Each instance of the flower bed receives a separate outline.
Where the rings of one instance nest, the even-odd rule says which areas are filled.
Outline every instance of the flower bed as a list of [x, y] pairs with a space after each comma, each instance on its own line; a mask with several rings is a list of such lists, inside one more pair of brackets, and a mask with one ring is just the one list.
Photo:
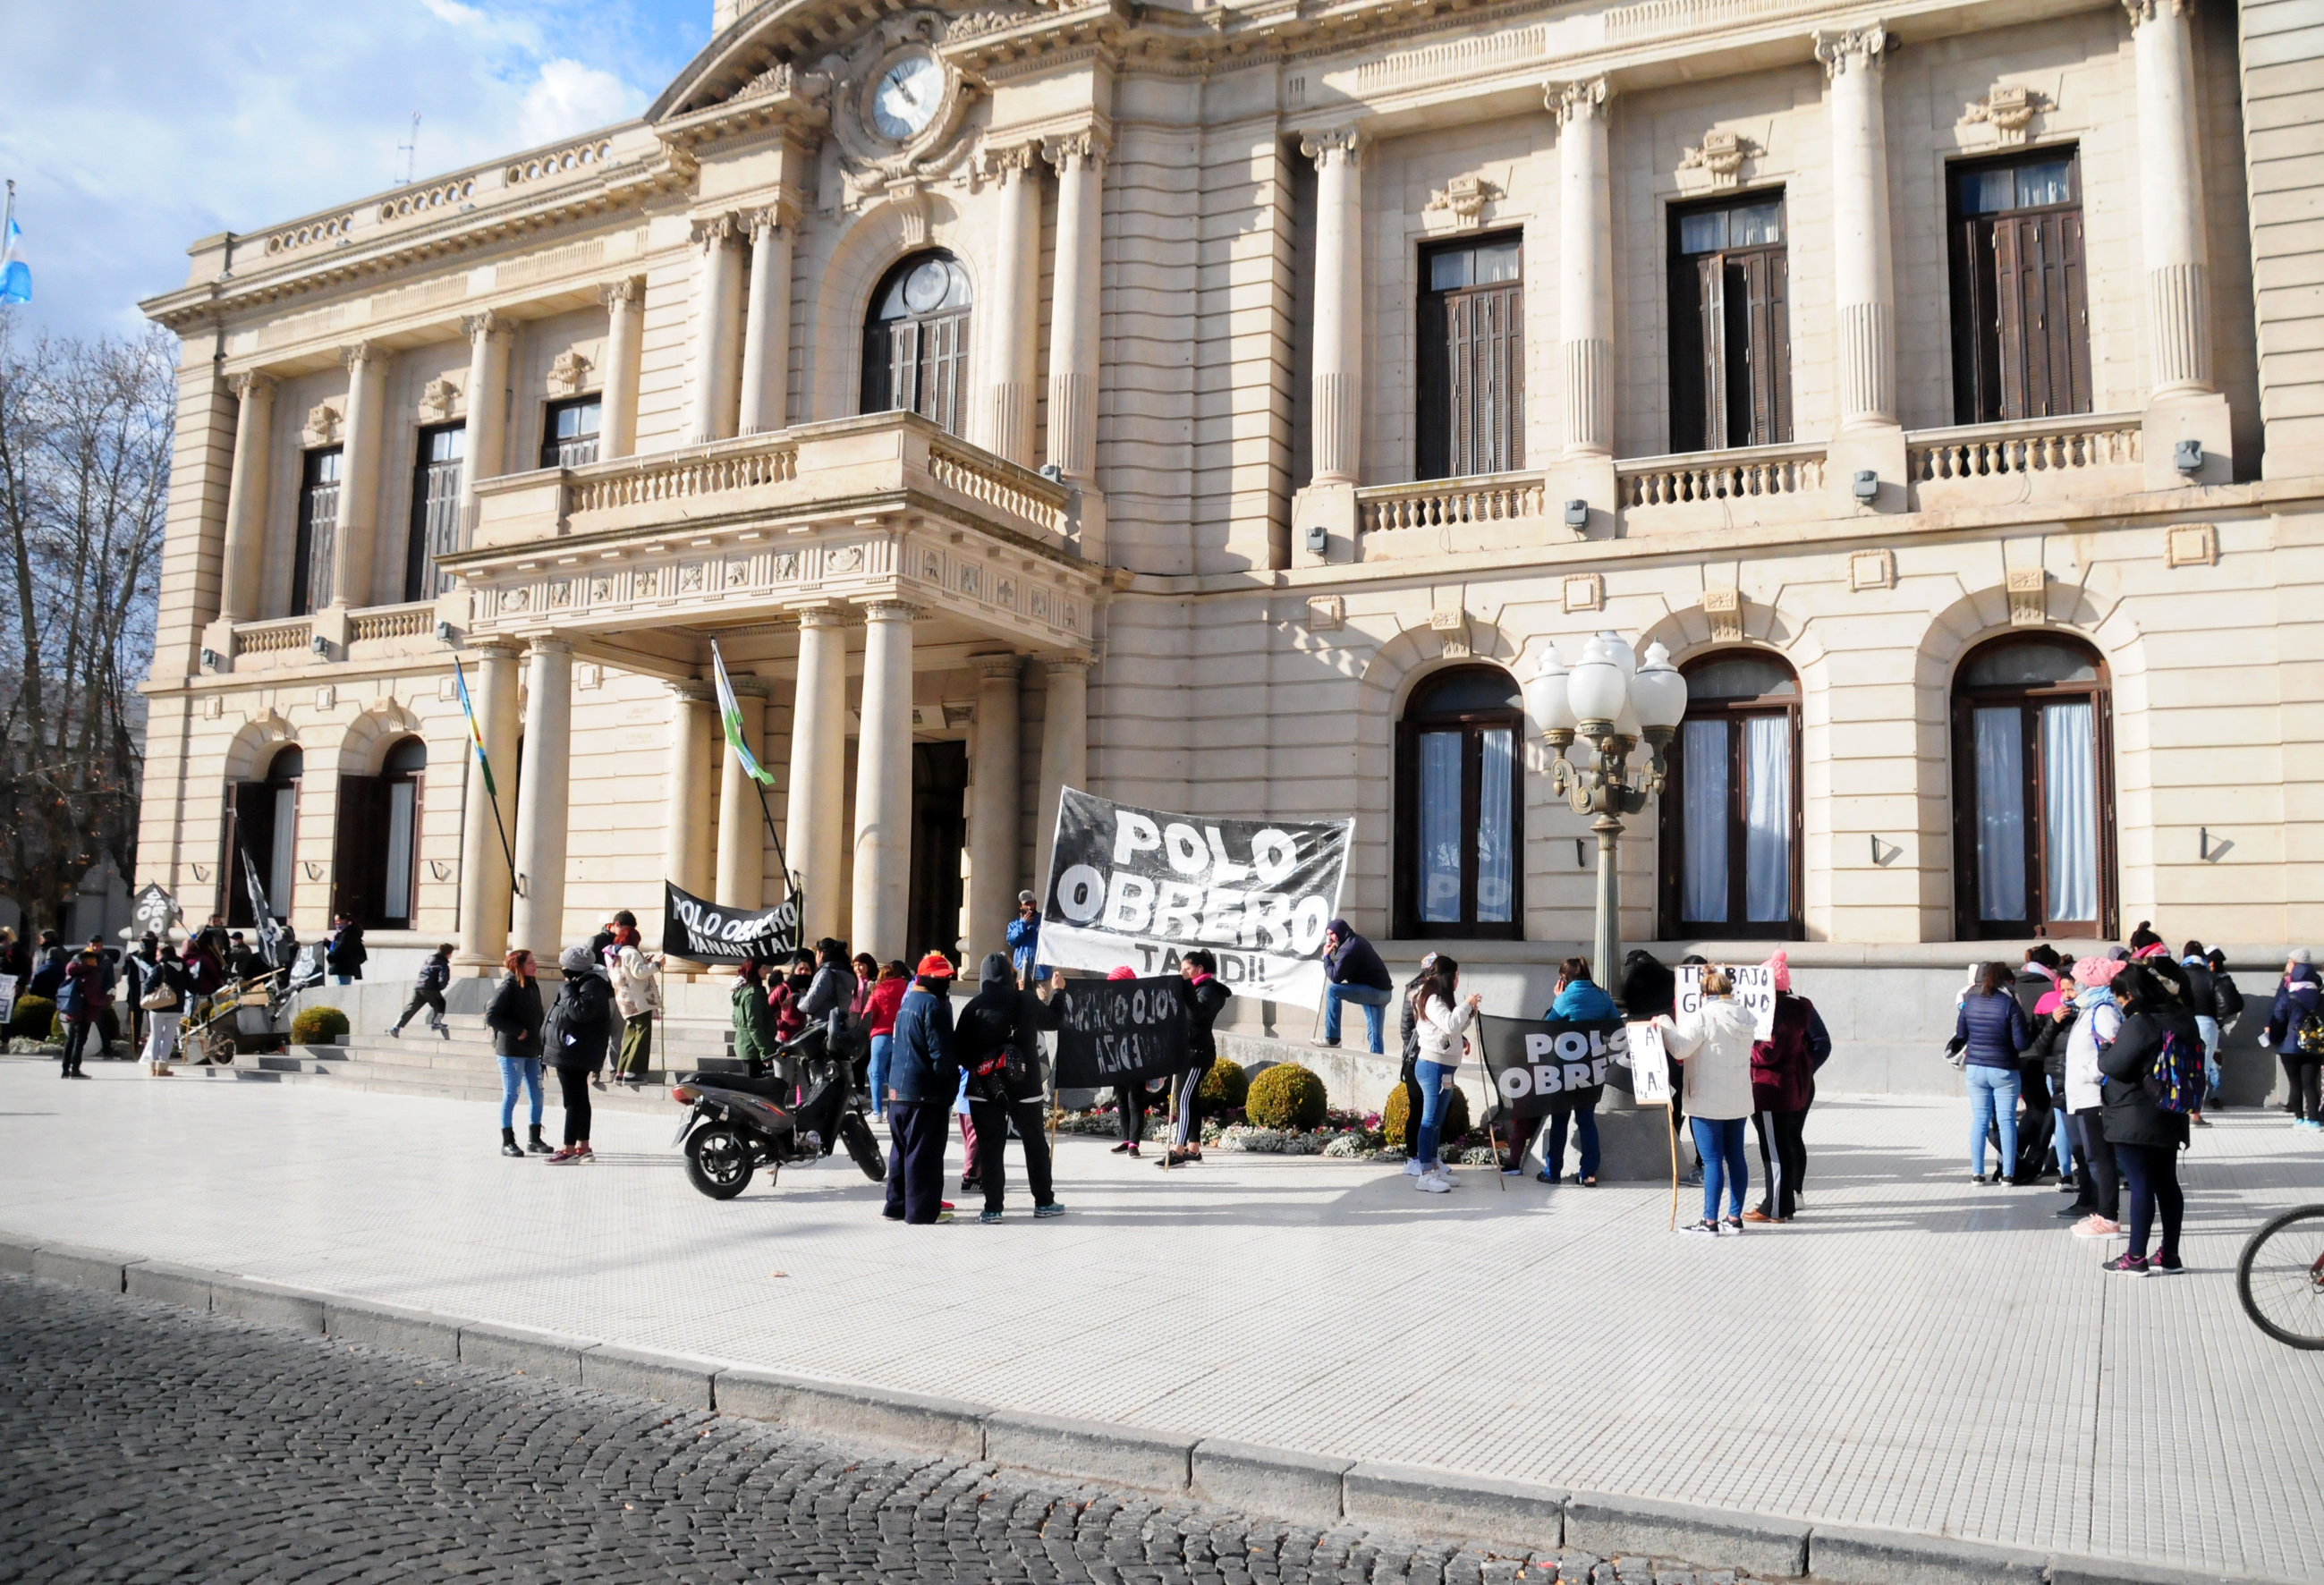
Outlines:
[[[1228, 1152], [1401, 1162], [1404, 1152], [1384, 1147], [1379, 1114], [1329, 1110], [1318, 1128], [1306, 1131], [1254, 1127], [1239, 1108], [1204, 1120], [1203, 1146]], [[1058, 1111], [1056, 1115], [1057, 1132], [1118, 1138], [1120, 1123], [1115, 1107], [1105, 1105], [1084, 1111]], [[1467, 1166], [1495, 1166], [1498, 1160], [1484, 1134], [1475, 1132], [1444, 1144], [1443, 1154], [1448, 1162]], [[1147, 1142], [1164, 1143], [1169, 1135], [1167, 1116], [1148, 1117], [1143, 1138]]]

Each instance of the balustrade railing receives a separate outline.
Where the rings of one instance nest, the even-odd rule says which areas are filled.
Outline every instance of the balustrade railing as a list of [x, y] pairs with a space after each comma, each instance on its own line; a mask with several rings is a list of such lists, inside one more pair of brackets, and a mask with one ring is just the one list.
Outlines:
[[236, 656], [301, 651], [309, 649], [313, 626], [309, 619], [302, 617], [240, 624], [234, 629], [234, 651]]
[[728, 454], [678, 454], [666, 458], [649, 457], [623, 463], [617, 473], [578, 480], [571, 487], [569, 511], [580, 513], [696, 498], [726, 492], [790, 482], [797, 476], [798, 451], [796, 446], [759, 446]]
[[350, 616], [349, 641], [357, 642], [427, 635], [432, 631], [436, 610], [432, 601], [359, 611]]
[[1804, 495], [1822, 490], [1825, 481], [1825, 454], [1821, 444], [1795, 444], [1624, 460], [1616, 464], [1618, 502], [1625, 509], [1676, 505], [1744, 499]]
[[1917, 432], [1907, 436], [1908, 475], [1917, 484], [2070, 471], [2143, 463], [2143, 416], [2130, 412], [2071, 417]]
[[1031, 522], [1052, 532], [1065, 533], [1068, 526], [1064, 501], [1048, 497], [1015, 475], [1011, 465], [936, 444], [929, 448], [929, 475], [940, 485]]
[[1396, 530], [1499, 523], [1541, 519], [1546, 508], [1545, 476], [1538, 473], [1508, 473], [1368, 487], [1358, 491], [1360, 531], [1368, 534]]

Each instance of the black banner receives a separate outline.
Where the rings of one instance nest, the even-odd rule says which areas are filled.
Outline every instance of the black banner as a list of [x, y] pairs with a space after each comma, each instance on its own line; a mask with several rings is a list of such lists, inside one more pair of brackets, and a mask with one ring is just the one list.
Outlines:
[[1628, 1063], [1628, 1027], [1618, 1017], [1592, 1020], [1520, 1019], [1480, 1015], [1481, 1045], [1487, 1073], [1503, 1115], [1524, 1120], [1601, 1101], [1609, 1064]]
[[1058, 1089], [1087, 1089], [1132, 1083], [1182, 1071], [1190, 1064], [1184, 980], [1173, 975], [1133, 980], [1068, 981], [1056, 996], [1060, 1018], [1056, 1068]]
[[792, 953], [798, 946], [800, 899], [797, 892], [772, 908], [746, 910], [730, 908], [696, 896], [665, 881], [665, 913], [661, 950], [667, 955], [701, 962], [742, 962], [753, 956], [770, 958]]
[[1061, 797], [1038, 945], [1041, 964], [1100, 971], [1123, 965], [1149, 975], [1175, 969], [1185, 949], [1200, 946], [1215, 952], [1221, 975], [1239, 995], [1316, 1006], [1323, 994], [1323, 937], [1338, 908], [1354, 823], [1214, 819], [1134, 807], [1067, 788]]

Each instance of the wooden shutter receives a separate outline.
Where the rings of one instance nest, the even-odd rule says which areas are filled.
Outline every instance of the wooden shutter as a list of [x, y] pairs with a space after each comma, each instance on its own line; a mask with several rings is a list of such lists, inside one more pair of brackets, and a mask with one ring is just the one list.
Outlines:
[[2006, 218], [1994, 223], [1991, 232], [1995, 288], [1996, 327], [1998, 350], [1999, 419], [2008, 421], [2028, 416], [2028, 356], [2025, 305], [2028, 285], [2021, 255], [2021, 229], [2018, 222]]
[[1787, 254], [1782, 250], [1750, 254], [1739, 261], [1748, 295], [1748, 328], [1746, 352], [1748, 368], [1749, 433], [1745, 444], [1756, 446], [1784, 443], [1792, 438], [1788, 360]]
[[1446, 299], [1448, 469], [1450, 476], [1462, 476], [1478, 472], [1475, 463], [1476, 388], [1478, 358], [1477, 315], [1480, 304], [1475, 295], [1457, 294]]
[[1699, 320], [1702, 353], [1702, 391], [1701, 449], [1715, 450], [1730, 445], [1727, 426], [1726, 270], [1724, 255], [1713, 253], [1697, 260]]
[[1471, 427], [1471, 455], [1463, 472], [1476, 474], [1499, 473], [1522, 466], [1521, 414], [1522, 369], [1522, 288], [1512, 283], [1470, 295], [1472, 388], [1468, 399]]
[[1450, 394], [1452, 355], [1446, 299], [1437, 293], [1425, 291], [1419, 301], [1416, 355], [1417, 403], [1415, 466], [1416, 477], [1424, 480], [1452, 476], [1450, 456]]

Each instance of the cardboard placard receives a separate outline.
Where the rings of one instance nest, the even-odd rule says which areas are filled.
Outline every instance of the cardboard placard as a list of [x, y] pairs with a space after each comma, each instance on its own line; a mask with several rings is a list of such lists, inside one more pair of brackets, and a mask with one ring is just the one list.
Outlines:
[[1626, 1027], [1635, 1104], [1641, 1106], [1669, 1107], [1673, 1101], [1665, 1050], [1659, 1024], [1648, 1021], [1628, 1023]]
[[1754, 1014], [1756, 1039], [1770, 1039], [1775, 996], [1773, 971], [1765, 964], [1743, 965], [1701, 965], [1681, 964], [1674, 967], [1676, 981], [1676, 1015], [1683, 1017], [1699, 1009], [1702, 1001], [1701, 977], [1710, 966], [1722, 967], [1732, 984], [1734, 999]]

